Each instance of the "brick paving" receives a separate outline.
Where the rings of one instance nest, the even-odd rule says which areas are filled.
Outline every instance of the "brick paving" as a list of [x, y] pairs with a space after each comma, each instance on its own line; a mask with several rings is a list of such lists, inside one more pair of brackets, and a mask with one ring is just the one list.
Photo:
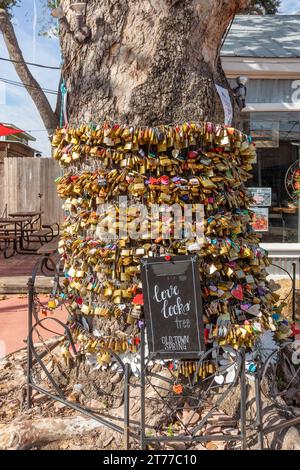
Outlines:
[[[26, 345], [24, 341], [27, 336], [27, 315], [28, 305], [27, 296], [22, 296], [12, 295], [14, 296], [9, 296], [4, 300], [0, 300], [0, 358], [15, 351], [25, 347]], [[67, 312], [59, 308], [51, 316], [65, 322], [67, 316]], [[63, 334], [63, 329], [57, 324], [49, 320], [49, 322], [45, 322], [48, 327], [60, 334]], [[42, 336], [45, 339], [53, 336], [54, 335], [41, 329], [39, 329]], [[41, 296], [40, 299], [43, 304], [47, 304], [48, 298], [47, 296]], [[36, 334], [33, 336], [34, 342], [39, 342], [40, 340]]]
[[[36, 254], [16, 254], [10, 258], [5, 259], [1, 250], [0, 252], [0, 277], [26, 276], [30, 276], [35, 265], [38, 261], [41, 256]], [[39, 244], [31, 244], [31, 249], [37, 249], [42, 246]]]
[[[12, 257], [8, 259], [4, 259], [3, 252], [0, 251], [0, 294], [10, 294], [27, 292], [27, 286], [28, 278], [31, 276], [35, 266], [41, 258], [41, 255], [31, 254], [16, 254]], [[38, 276], [36, 285], [39, 292], [48, 292], [51, 284], [51, 278], [44, 277], [39, 269], [37, 273]], [[54, 260], [57, 261], [59, 255], [57, 255]], [[37, 244], [36, 247], [39, 248], [41, 244]]]
[[[10, 258], [5, 259], [3, 255], [3, 251], [0, 251], [0, 277], [26, 276], [30, 276], [40, 256], [35, 254], [16, 254]], [[31, 243], [30, 248], [34, 250], [41, 247], [41, 243]]]
[[[27, 320], [28, 300], [27, 295], [11, 295], [10, 292], [22, 293], [27, 292], [27, 283], [28, 279], [31, 275], [35, 265], [39, 259], [39, 255], [16, 255], [8, 259], [4, 259], [3, 252], [0, 251], [0, 300], [0, 318], [0, 358], [17, 350], [25, 347], [24, 341], [27, 335]], [[67, 317], [66, 311], [59, 309], [54, 312], [54, 317], [64, 322]], [[51, 278], [47, 278], [39, 276], [36, 283], [44, 286], [48, 285], [51, 290]], [[60, 334], [64, 331], [54, 323], [49, 321], [48, 327], [55, 330]], [[54, 335], [41, 330], [43, 338], [48, 338]], [[47, 295], [41, 295], [40, 298], [46, 305], [48, 299]], [[33, 341], [40, 341], [36, 334]], [[45, 293], [50, 289], [40, 289]]]
[[0, 277], [28, 276], [29, 277], [39, 257], [36, 255], [16, 255], [8, 259], [4, 259], [3, 255], [0, 251]]

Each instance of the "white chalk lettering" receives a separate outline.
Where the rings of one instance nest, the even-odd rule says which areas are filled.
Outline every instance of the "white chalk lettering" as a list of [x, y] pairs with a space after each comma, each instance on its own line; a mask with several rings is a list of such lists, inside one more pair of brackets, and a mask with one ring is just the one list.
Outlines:
[[187, 346], [189, 343], [189, 336], [165, 336], [161, 338], [162, 344], [164, 345], [164, 349], [167, 351], [182, 351], [187, 350]]
[[169, 289], [165, 290], [160, 292], [159, 287], [158, 285], [155, 285], [154, 290], [154, 300], [155, 300], [159, 303], [166, 300], [166, 299], [170, 299], [175, 296], [178, 296], [179, 294], [179, 290], [178, 286], [170, 286]]
[[162, 308], [161, 312], [166, 319], [170, 318], [174, 316], [186, 315], [190, 312], [191, 308], [191, 301], [190, 301], [185, 304], [182, 303], [181, 297], [177, 297], [175, 305], [169, 305], [169, 304], [168, 300], [165, 300]]
[[176, 325], [177, 329], [187, 329], [191, 327], [191, 323], [189, 319], [179, 319], [178, 316], [175, 320]]

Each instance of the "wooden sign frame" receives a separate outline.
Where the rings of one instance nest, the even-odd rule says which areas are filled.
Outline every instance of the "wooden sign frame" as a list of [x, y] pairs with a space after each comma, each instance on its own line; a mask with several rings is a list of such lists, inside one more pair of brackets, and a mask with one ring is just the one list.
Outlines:
[[[150, 354], [167, 359], [194, 359], [205, 351], [204, 328], [202, 298], [199, 270], [199, 263], [197, 254], [192, 256], [158, 257], [141, 259], [141, 269], [144, 299], [144, 307], [148, 344]], [[186, 281], [180, 283], [179, 276], [186, 277]], [[169, 306], [169, 301], [176, 301], [174, 305]], [[159, 340], [158, 330], [162, 335]], [[171, 335], [176, 331], [178, 335]], [[176, 275], [179, 280], [176, 284]], [[165, 289], [160, 292], [160, 288]]]

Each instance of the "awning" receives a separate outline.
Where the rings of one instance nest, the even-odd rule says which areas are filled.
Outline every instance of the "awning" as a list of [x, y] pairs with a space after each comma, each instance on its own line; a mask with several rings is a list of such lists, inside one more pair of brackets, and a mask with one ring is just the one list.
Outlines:
[[5, 136], [14, 134], [23, 133], [24, 131], [19, 129], [15, 129], [4, 125], [2, 124], [0, 124], [0, 136]]

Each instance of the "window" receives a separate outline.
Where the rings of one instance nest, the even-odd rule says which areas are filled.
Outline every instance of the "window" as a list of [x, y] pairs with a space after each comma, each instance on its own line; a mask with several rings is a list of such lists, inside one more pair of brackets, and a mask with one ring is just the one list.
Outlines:
[[251, 113], [242, 122], [243, 130], [252, 136], [257, 146], [257, 162], [254, 166], [253, 177], [248, 183], [249, 191], [255, 199], [256, 203], [253, 209], [255, 214], [254, 228], [262, 234], [262, 242], [267, 243], [300, 243], [299, 197], [295, 193], [296, 172], [300, 167], [300, 113], [292, 112], [280, 113]]

